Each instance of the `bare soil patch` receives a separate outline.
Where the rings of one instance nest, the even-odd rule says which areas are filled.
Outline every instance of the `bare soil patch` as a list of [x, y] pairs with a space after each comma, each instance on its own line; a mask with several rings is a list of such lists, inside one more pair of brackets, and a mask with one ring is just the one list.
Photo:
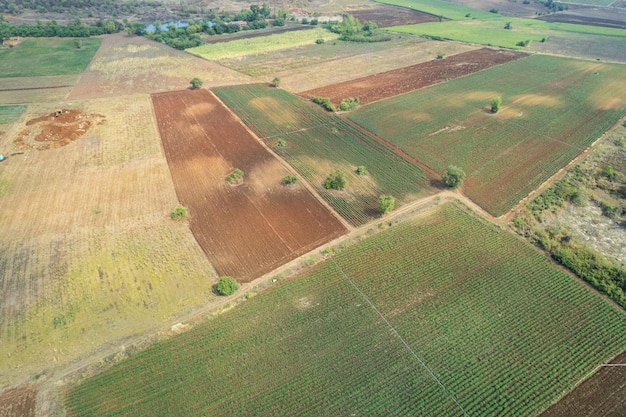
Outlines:
[[386, 27], [415, 24], [439, 21], [439, 17], [425, 13], [405, 8], [386, 5], [380, 5], [374, 8], [351, 11], [347, 12], [362, 22], [369, 21], [373, 21], [380, 27]]
[[568, 10], [549, 14], [539, 17], [536, 19], [552, 22], [558, 22], [578, 24], [605, 27], [626, 29], [626, 9], [623, 7], [599, 7], [568, 4]]
[[83, 113], [79, 110], [73, 109], [63, 109], [46, 115], [29, 120], [26, 124], [27, 128], [22, 130], [14, 141], [15, 145], [21, 150], [44, 150], [61, 147], [70, 143], [82, 136], [95, 124], [102, 124], [106, 121], [104, 115]]
[[[190, 210], [190, 229], [219, 274], [232, 276], [241, 282], [247, 282], [343, 234], [346, 230], [336, 218], [302, 185], [288, 186], [281, 184], [282, 178], [291, 173], [257, 141], [241, 123], [208, 90], [188, 91], [154, 94], [152, 98], [165, 152], [179, 200]], [[234, 188], [225, 179], [236, 167], [244, 172], [243, 182]]]
[[543, 413], [540, 417], [568, 417], [572, 416], [583, 417], [626, 416], [626, 351], [607, 364], [603, 366], [590, 378], [585, 381]]
[[11, 389], [0, 393], [0, 417], [35, 417], [36, 391], [30, 387], [29, 387]]
[[483, 48], [478, 50], [463, 53], [378, 74], [302, 92], [298, 94], [306, 99], [314, 96], [329, 97], [336, 106], [343, 98], [352, 97], [358, 97], [362, 105], [418, 89], [444, 81], [450, 78], [455, 78], [470, 74], [490, 67], [518, 59], [527, 55], [520, 52]]

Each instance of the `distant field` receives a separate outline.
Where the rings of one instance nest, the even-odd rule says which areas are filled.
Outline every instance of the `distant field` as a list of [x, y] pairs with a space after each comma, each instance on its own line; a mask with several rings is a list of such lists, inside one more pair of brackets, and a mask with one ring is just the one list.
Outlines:
[[80, 49], [75, 46], [74, 39], [60, 38], [32, 38], [24, 41], [14, 48], [0, 49], [0, 77], [26, 77], [59, 75], [79, 73], [85, 69], [102, 42], [101, 38], [91, 38], [81, 39], [82, 45]]
[[537, 415], [598, 365], [626, 349], [626, 315], [575, 278], [553, 266], [548, 259], [515, 236], [480, 221], [453, 205], [446, 205], [427, 215], [398, 225], [345, 249], [296, 279], [286, 281], [186, 333], [161, 343], [71, 388], [65, 402], [69, 416], [121, 415], [250, 416], [391, 415], [396, 416]]
[[[622, 65], [606, 64], [536, 55], [424, 89], [371, 104], [348, 115], [350, 119], [389, 141], [437, 172], [443, 172], [448, 164], [454, 164], [464, 169], [468, 176], [464, 188], [467, 195], [496, 217], [503, 214], [582, 151], [622, 117], [626, 110], [626, 71]], [[490, 99], [501, 95], [503, 102], [503, 108], [495, 115], [488, 110]]]
[[[283, 90], [269, 88], [262, 85], [250, 85], [214, 89], [217, 95], [242, 118], [244, 122], [306, 179], [331, 206], [353, 226], [359, 226], [377, 217], [378, 197], [382, 194], [391, 194], [397, 199], [396, 206], [404, 204], [428, 193], [429, 179], [423, 170], [403, 159], [368, 135], [361, 132], [341, 119], [326, 112], [299, 97], [293, 96]], [[328, 190], [323, 187], [323, 182], [329, 174], [339, 168], [346, 174], [347, 187], [344, 191]], [[356, 174], [356, 167], [364, 164], [368, 172], [365, 176]], [[282, 147], [277, 145], [278, 140], [284, 140], [286, 144]]]
[[311, 29], [252, 38], [236, 40], [215, 44], [208, 44], [186, 50], [188, 52], [209, 60], [217, 60], [273, 51], [314, 44], [317, 39], [323, 39], [327, 41], [335, 39], [340, 36], [320, 27], [316, 27]]
[[595, 6], [608, 6], [617, 1], [615, 0], [572, 0], [574, 1], [563, 0], [562, 3], [566, 4], [570, 3], [571, 4], [583, 4]]
[[24, 110], [25, 106], [21, 105], [9, 106], [0, 106], [0, 124], [11, 123], [18, 119], [20, 115]]

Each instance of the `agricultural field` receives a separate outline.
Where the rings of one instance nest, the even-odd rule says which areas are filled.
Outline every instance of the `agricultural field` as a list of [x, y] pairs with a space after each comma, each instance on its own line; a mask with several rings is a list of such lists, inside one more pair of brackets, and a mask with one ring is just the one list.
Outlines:
[[71, 388], [65, 402], [68, 416], [185, 414], [190, 416], [237, 415], [386, 415], [403, 416], [428, 415], [447, 416], [470, 415], [537, 415], [597, 366], [626, 349], [626, 314], [567, 273], [555, 268], [547, 258], [512, 235], [467, 214], [461, 206], [446, 204], [340, 251], [296, 279], [284, 281], [233, 309], [171, 340], [165, 341]]
[[[310, 103], [279, 89], [274, 89], [261, 85], [215, 88], [216, 94], [241, 117], [244, 123], [257, 133], [259, 137], [311, 184], [322, 197], [352, 226], [360, 226], [378, 217], [378, 199], [381, 194], [391, 194], [399, 206], [431, 193], [429, 176], [420, 168], [399, 156], [391, 150], [367, 134], [357, 129], [342, 119], [329, 114]], [[341, 191], [325, 189], [323, 184], [326, 177], [338, 169], [345, 174], [347, 186]], [[366, 167], [367, 175], [359, 175], [356, 171], [361, 164]]]
[[[461, 167], [468, 176], [464, 184], [465, 194], [494, 216], [502, 215], [589, 146], [622, 117], [626, 110], [626, 87], [624, 66], [536, 55], [417, 91], [374, 103], [349, 114], [348, 118], [397, 146], [433, 170], [442, 173], [450, 163]], [[494, 115], [489, 109], [490, 99], [501, 95], [503, 102], [501, 110]]]
[[559, 22], [579, 24], [607, 27], [626, 29], [626, 9], [614, 7], [609, 8], [587, 7], [573, 8], [570, 6], [569, 10], [562, 12], [554, 13], [538, 17], [537, 19], [549, 22]]
[[[346, 228], [301, 184], [285, 185], [280, 182], [291, 173], [252, 136], [208, 90], [187, 91], [156, 94], [152, 96], [160, 133], [177, 194], [182, 204], [190, 210], [190, 227], [196, 239], [219, 274], [231, 276], [241, 282], [248, 282], [345, 233]], [[241, 183], [231, 184], [225, 178], [236, 169], [244, 171]]]
[[341, 100], [350, 97], [357, 97], [361, 106], [372, 102], [391, 97], [438, 83], [463, 76], [524, 57], [526, 54], [511, 51], [483, 48], [476, 50], [450, 56], [430, 61], [395, 70], [302, 92], [298, 94], [305, 98], [317, 97], [328, 97], [335, 106], [339, 106]]
[[3, 353], [0, 357], [0, 385], [8, 384], [51, 372], [117, 341], [159, 328], [216, 298], [211, 289], [217, 277], [186, 224], [171, 221], [168, 214], [178, 203], [166, 161], [163, 155], [149, 97], [140, 94], [110, 99], [64, 103], [64, 109], [84, 115], [99, 115], [91, 125], [67, 123], [85, 131], [63, 147], [44, 146], [49, 140], [38, 141], [34, 130], [28, 140], [32, 148], [24, 150], [16, 140], [23, 131], [44, 128], [38, 123], [28, 123], [57, 111], [58, 103], [30, 104], [18, 121], [14, 122], [0, 139], [0, 152], [10, 156], [0, 166], [0, 276], [0, 335]]
[[249, 38], [214, 44], [207, 44], [188, 49], [187, 52], [208, 60], [219, 61], [226, 58], [242, 57], [250, 54], [265, 53], [283, 49], [288, 49], [313, 44], [319, 39], [326, 41], [330, 41], [340, 36], [320, 27], [312, 27], [311, 29], [277, 34], [273, 34], [262, 37]]
[[7, 124], [16, 121], [24, 110], [26, 106], [20, 105], [16, 105], [12, 106], [0, 106], [0, 124]]
[[249, 81], [249, 77], [208, 61], [193, 56], [139, 36], [130, 36], [121, 33], [102, 37], [103, 44], [91, 63], [69, 95], [68, 100], [101, 98], [140, 93], [148, 93], [183, 89], [189, 86], [190, 80], [195, 77], [201, 78], [205, 87], [234, 84]]
[[433, 22], [439, 22], [439, 17], [407, 8], [381, 4], [379, 4], [369, 9], [360, 9], [348, 12], [361, 22], [372, 21], [376, 23], [379, 27], [385, 27]]

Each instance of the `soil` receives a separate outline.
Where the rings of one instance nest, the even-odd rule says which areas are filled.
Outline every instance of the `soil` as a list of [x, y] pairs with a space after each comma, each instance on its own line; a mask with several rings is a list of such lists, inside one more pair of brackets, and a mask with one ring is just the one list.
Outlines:
[[558, 22], [578, 24], [604, 27], [626, 29], [626, 10], [623, 8], [617, 8], [613, 7], [609, 8], [597, 7], [569, 6], [569, 10], [553, 13], [536, 18], [549, 22]]
[[315, 89], [302, 92], [298, 95], [308, 99], [314, 96], [329, 97], [337, 107], [341, 100], [348, 97], [358, 97], [360, 104], [365, 104], [429, 86], [449, 79], [464, 76], [497, 65], [516, 60], [527, 55], [520, 52], [484, 48], [463, 53], [382, 73]]
[[58, 148], [67, 145], [82, 136], [95, 124], [103, 124], [105, 121], [105, 116], [97, 114], [87, 114], [77, 110], [62, 109], [52, 113], [36, 118], [29, 120], [26, 124], [27, 128], [23, 129], [17, 136], [13, 143], [21, 150], [45, 150], [53, 148]]
[[20, 388], [11, 389], [0, 393], [0, 417], [35, 417], [36, 392], [34, 388], [28, 387], [22, 387]]
[[433, 22], [439, 22], [439, 17], [425, 13], [405, 8], [386, 5], [381, 5], [371, 9], [349, 11], [348, 13], [357, 18], [360, 22], [371, 21], [375, 22], [380, 27], [386, 27]]
[[448, 0], [449, 2], [474, 8], [485, 11], [488, 11], [492, 9], [498, 9], [498, 14], [503, 16], [518, 17], [525, 17], [530, 18], [534, 17], [539, 13], [545, 13], [549, 11], [543, 4], [533, 1], [528, 4], [524, 4], [523, 1], [499, 0]]
[[[293, 173], [283, 166], [279, 160], [269, 153], [209, 90], [189, 90], [152, 95], [159, 130], [179, 201], [190, 210], [190, 228], [196, 239], [219, 274], [233, 276], [240, 282], [247, 282], [345, 233], [346, 229], [304, 185], [287, 186], [282, 184], [282, 178]], [[236, 167], [244, 172], [243, 183], [233, 187], [225, 179]]]
[[620, 416], [626, 415], [626, 351], [608, 364], [601, 366], [593, 376], [583, 382], [559, 401], [544, 412], [540, 417], [568, 417], [572, 416], [583, 417]]

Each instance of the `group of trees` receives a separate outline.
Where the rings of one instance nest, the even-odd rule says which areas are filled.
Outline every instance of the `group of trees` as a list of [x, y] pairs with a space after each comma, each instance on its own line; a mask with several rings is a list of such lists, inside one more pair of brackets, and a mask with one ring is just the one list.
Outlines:
[[86, 37], [120, 32], [124, 27], [124, 24], [113, 20], [98, 20], [94, 26], [85, 26], [78, 18], [66, 25], [61, 25], [53, 20], [43, 25], [39, 20], [35, 25], [19, 24], [21, 25], [12, 25], [0, 16], [0, 41], [12, 37]]
[[379, 30], [375, 22], [367, 21], [362, 24], [353, 15], [345, 14], [341, 22], [328, 25], [328, 28], [333, 32], [340, 34], [339, 40], [359, 42], [374, 42], [387, 41], [391, 39], [391, 36], [385, 31]]

